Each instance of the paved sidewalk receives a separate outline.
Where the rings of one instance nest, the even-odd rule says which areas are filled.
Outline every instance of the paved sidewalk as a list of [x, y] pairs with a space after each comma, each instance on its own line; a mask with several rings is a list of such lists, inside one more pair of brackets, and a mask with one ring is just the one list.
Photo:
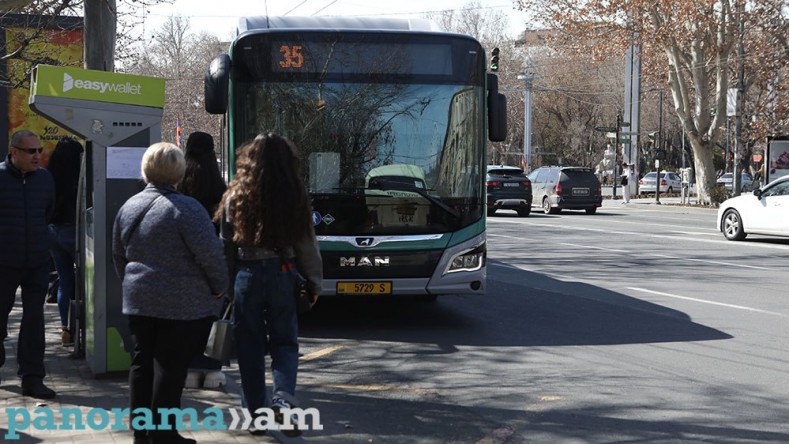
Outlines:
[[[56, 304], [45, 304], [46, 327], [46, 349], [45, 362], [48, 374], [45, 383], [57, 392], [57, 398], [47, 401], [21, 396], [20, 378], [16, 374], [16, 344], [20, 319], [22, 314], [20, 297], [17, 293], [17, 301], [9, 319], [9, 338], [5, 342], [7, 361], [0, 371], [0, 442], [39, 443], [132, 443], [132, 433], [127, 430], [34, 430], [33, 426], [41, 415], [35, 412], [36, 407], [49, 407], [55, 411], [54, 419], [43, 418], [38, 421], [44, 424], [53, 423], [59, 427], [63, 424], [59, 410], [65, 408], [79, 408], [85, 419], [92, 408], [111, 409], [128, 407], [128, 384], [125, 375], [112, 378], [95, 379], [84, 359], [70, 359], [73, 348], [60, 346], [60, 325]], [[239, 390], [240, 382], [236, 363], [230, 367], [226, 367], [227, 386], [219, 389], [185, 389], [182, 408], [191, 407], [200, 412], [209, 407], [216, 407], [223, 410], [226, 424], [231, 420], [226, 408], [240, 406]], [[302, 442], [300, 438], [286, 439], [278, 432], [271, 432], [266, 436], [253, 436], [245, 431], [199, 431], [180, 433], [203, 443], [215, 443]], [[20, 438], [14, 440], [7, 438], [10, 412], [16, 412], [21, 422], [23, 415], [20, 409], [25, 409], [30, 413], [31, 425], [25, 430], [17, 429]]]

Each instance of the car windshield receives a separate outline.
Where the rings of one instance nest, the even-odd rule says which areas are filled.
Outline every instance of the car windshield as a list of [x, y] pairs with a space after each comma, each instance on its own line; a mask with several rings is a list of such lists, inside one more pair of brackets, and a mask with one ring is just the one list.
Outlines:
[[727, 180], [725, 179], [731, 180], [733, 176], [732, 173], [725, 173], [719, 178], [722, 180]]

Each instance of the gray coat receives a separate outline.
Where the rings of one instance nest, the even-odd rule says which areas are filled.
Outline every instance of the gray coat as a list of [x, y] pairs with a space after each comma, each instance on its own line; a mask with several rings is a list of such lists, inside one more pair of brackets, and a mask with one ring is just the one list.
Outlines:
[[221, 301], [213, 296], [224, 292], [228, 284], [227, 267], [221, 243], [205, 210], [197, 200], [179, 193], [172, 188], [160, 188], [150, 184], [144, 190], [129, 199], [120, 209], [115, 220], [112, 247], [115, 269], [122, 281], [123, 291], [122, 312], [127, 315], [136, 315], [179, 320], [190, 320], [219, 315]]

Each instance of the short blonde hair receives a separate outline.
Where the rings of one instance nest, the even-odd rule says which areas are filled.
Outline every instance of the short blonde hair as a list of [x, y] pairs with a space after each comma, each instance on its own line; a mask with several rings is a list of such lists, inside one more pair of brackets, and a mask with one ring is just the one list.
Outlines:
[[146, 183], [152, 183], [158, 185], [176, 186], [182, 179], [185, 172], [185, 160], [182, 150], [172, 143], [164, 142], [160, 142], [152, 145], [147, 149], [142, 158], [141, 167], [143, 178]]

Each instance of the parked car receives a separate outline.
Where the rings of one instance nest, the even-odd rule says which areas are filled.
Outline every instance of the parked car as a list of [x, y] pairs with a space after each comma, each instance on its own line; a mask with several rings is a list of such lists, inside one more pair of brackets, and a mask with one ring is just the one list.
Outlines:
[[[720, 186], [724, 186], [726, 189], [731, 191], [733, 188], [733, 183], [732, 185], [734, 174], [732, 173], [725, 173], [719, 177], [716, 182], [716, 185]], [[741, 191], [749, 191], [753, 189], [753, 185], [754, 181], [752, 177], [749, 173], [743, 172], [741, 174]]]
[[[661, 171], [660, 192], [669, 194], [681, 191], [681, 178], [679, 174], [672, 172]], [[639, 193], [646, 194], [654, 194], [656, 190], [655, 186], [657, 173], [653, 171], [648, 173], [639, 180]]]
[[513, 166], [505, 166], [489, 165], [487, 168], [486, 185], [487, 191], [487, 216], [493, 216], [498, 209], [508, 209], [517, 211], [518, 215], [522, 217], [528, 216], [531, 212], [532, 198], [532, 188], [531, 183], [521, 168]]
[[598, 207], [602, 206], [602, 199], [601, 184], [591, 168], [583, 167], [558, 166], [545, 166], [532, 171], [528, 176], [532, 185], [532, 202], [541, 206], [546, 214], [557, 214], [564, 209], [585, 210], [587, 214], [595, 214]]
[[759, 189], [754, 190], [752, 194], [746, 194], [728, 199], [721, 204], [718, 211], [717, 224], [726, 239], [734, 241], [742, 240], [749, 234], [762, 234], [789, 237], [789, 176], [784, 176]]

